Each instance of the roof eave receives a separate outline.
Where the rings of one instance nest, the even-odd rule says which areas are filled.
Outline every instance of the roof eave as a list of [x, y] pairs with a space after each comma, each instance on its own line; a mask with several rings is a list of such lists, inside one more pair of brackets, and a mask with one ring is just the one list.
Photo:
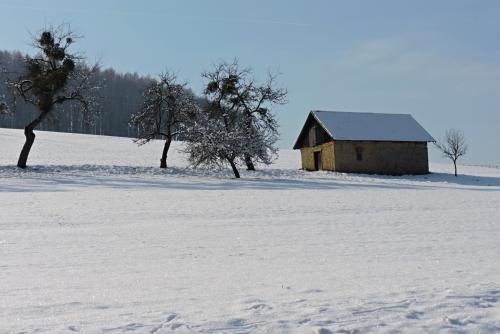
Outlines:
[[299, 146], [299, 141], [302, 137], [306, 125], [308, 120], [311, 116], [311, 113], [313, 112], [310, 112], [307, 117], [297, 138], [294, 145], [293, 146], [293, 150], [302, 148], [300, 147]]

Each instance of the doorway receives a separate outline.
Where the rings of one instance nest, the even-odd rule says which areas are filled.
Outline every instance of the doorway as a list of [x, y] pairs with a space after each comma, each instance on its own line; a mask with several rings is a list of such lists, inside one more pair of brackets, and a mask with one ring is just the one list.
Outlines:
[[314, 170], [317, 171], [321, 169], [321, 151], [318, 151], [314, 152]]

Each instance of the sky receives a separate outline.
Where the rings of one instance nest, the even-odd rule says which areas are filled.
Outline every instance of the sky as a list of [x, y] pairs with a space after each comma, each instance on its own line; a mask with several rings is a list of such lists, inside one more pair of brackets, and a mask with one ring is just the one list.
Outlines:
[[[156, 1], [100, 0], [70, 1], [46, 0], [42, 1], [0, 0], [0, 49], [15, 50], [31, 53], [30, 36], [44, 27], [67, 23], [83, 37], [75, 48], [84, 51], [90, 61], [99, 60], [103, 67], [112, 67], [121, 72], [129, 71], [153, 76], [166, 69], [173, 71], [197, 93], [201, 93], [203, 82], [199, 73], [212, 67], [215, 62], [237, 58], [241, 65], [251, 67], [257, 79], [264, 79], [269, 70], [281, 73], [277, 83], [289, 90], [288, 104], [275, 109], [280, 124], [281, 138], [279, 147], [291, 148], [310, 109], [361, 112], [409, 113], [437, 139], [442, 138], [447, 128], [462, 129], [469, 143], [469, 152], [462, 162], [470, 164], [500, 165], [500, 5], [500, 1], [477, 0], [382, 0], [308, 1], [278, 0]], [[439, 152], [430, 145], [430, 161], [442, 161]]]

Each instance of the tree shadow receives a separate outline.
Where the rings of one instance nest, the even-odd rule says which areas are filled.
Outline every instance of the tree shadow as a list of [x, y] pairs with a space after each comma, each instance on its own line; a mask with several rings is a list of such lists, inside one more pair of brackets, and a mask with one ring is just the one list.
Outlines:
[[422, 175], [390, 176], [325, 172], [319, 172], [313, 173], [300, 170], [284, 169], [266, 169], [255, 172], [242, 172], [242, 179], [233, 179], [230, 170], [212, 171], [199, 169], [172, 167], [165, 169], [150, 167], [117, 166], [109, 165], [50, 165], [48, 166], [34, 166], [24, 170], [18, 169], [14, 166], [0, 166], [0, 178], [21, 179], [27, 181], [22, 183], [16, 182], [4, 182], [0, 187], [0, 192], [52, 192], [67, 191], [76, 187], [93, 187], [134, 190], [155, 189], [212, 190], [324, 190], [347, 189], [407, 189], [422, 190], [440, 188], [456, 188], [472, 190], [500, 191], [500, 177], [463, 175], [456, 177], [452, 174], [438, 173]]
[[492, 176], [486, 176], [462, 174], [457, 176], [451, 173], [432, 172], [424, 175], [412, 175], [392, 176], [380, 175], [358, 174], [345, 174], [348, 175], [356, 175], [358, 178], [367, 180], [375, 180], [397, 182], [412, 182], [416, 184], [427, 184], [431, 186], [444, 188], [452, 186], [464, 186], [487, 187], [500, 187], [500, 177]]
[[432, 173], [430, 179], [431, 182], [442, 182], [459, 185], [466, 186], [472, 186], [495, 187], [500, 187], [500, 177], [490, 176], [485, 176], [469, 175], [465, 174], [456, 176], [450, 173]]

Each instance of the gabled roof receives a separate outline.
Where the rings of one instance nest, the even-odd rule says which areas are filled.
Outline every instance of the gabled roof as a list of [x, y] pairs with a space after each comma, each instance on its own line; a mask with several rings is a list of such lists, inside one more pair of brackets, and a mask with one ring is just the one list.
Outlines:
[[[413, 142], [435, 142], [434, 138], [409, 114], [364, 113], [331, 111], [311, 111], [309, 117], [314, 117], [317, 121], [332, 138], [334, 140], [367, 141], [390, 141]], [[300, 135], [294, 147], [298, 147]]]

